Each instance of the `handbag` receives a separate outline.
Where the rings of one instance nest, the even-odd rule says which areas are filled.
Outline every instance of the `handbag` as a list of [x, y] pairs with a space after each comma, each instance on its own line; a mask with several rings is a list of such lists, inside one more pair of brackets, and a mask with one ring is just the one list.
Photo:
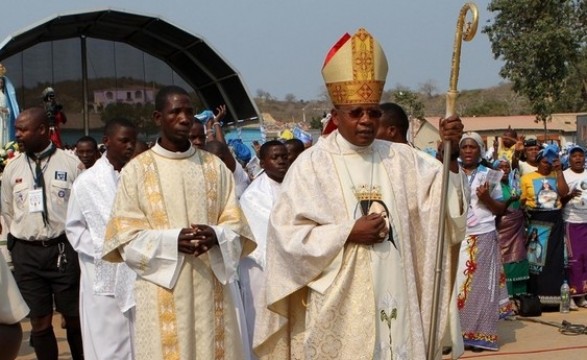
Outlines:
[[514, 303], [516, 304], [518, 315], [525, 317], [530, 317], [541, 316], [542, 312], [541, 307], [541, 303], [538, 295], [532, 294], [520, 294], [515, 296], [514, 297]]

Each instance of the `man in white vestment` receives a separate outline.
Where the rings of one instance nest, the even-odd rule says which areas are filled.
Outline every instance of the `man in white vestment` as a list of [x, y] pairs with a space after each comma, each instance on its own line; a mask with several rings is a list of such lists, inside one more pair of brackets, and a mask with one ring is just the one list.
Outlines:
[[250, 345], [252, 344], [254, 333], [254, 327], [256, 314], [266, 311], [265, 290], [265, 252], [268, 222], [273, 204], [280, 190], [281, 184], [289, 166], [288, 153], [286, 145], [279, 141], [273, 140], [262, 144], [259, 154], [260, 158], [260, 165], [264, 172], [255, 179], [240, 198], [240, 205], [246, 217], [257, 244], [257, 249], [240, 261], [239, 274]]
[[187, 138], [194, 119], [194, 109], [187, 92], [176, 85], [161, 88], [155, 99], [154, 121], [160, 128], [160, 137], [155, 145], [129, 162], [122, 171], [111, 217], [107, 226], [103, 254], [105, 260], [117, 262], [124, 261], [137, 275], [134, 291], [136, 306], [134, 346], [135, 357], [142, 360], [157, 359], [241, 359], [243, 353], [238, 323], [230, 283], [235, 280], [241, 255], [247, 255], [255, 246], [246, 221], [237, 203], [233, 176], [220, 159], [211, 154], [193, 147]]
[[[406, 145], [375, 140], [381, 114], [379, 104], [387, 73], [387, 60], [378, 42], [363, 28], [351, 37], [347, 33], [327, 55], [322, 71], [334, 108], [331, 118], [339, 128], [301, 154], [286, 175], [269, 221], [266, 256], [266, 298], [270, 311], [259, 315], [255, 325], [255, 352], [260, 358], [288, 359], [425, 359], [431, 314], [441, 192], [442, 166], [438, 161]], [[457, 146], [463, 127], [459, 118], [452, 117], [441, 122], [440, 129], [441, 138], [454, 144], [450, 167], [452, 172], [448, 196], [445, 255], [450, 241], [457, 243], [464, 239], [466, 201], [462, 193], [462, 177], [458, 175]], [[443, 277], [439, 307], [440, 315], [435, 353], [440, 358], [440, 340], [446, 328], [448, 302], [451, 294], [449, 274], [449, 257], [445, 256], [442, 266]]]
[[131, 342], [133, 309], [132, 288], [136, 276], [124, 263], [112, 264], [101, 259], [104, 243], [104, 236], [114, 200], [121, 169], [133, 156], [137, 135], [136, 129], [133, 123], [125, 119], [115, 117], [105, 125], [103, 141], [107, 151], [94, 164], [77, 178], [72, 188], [66, 222], [66, 232], [69, 241], [78, 254], [81, 272], [80, 287], [80, 313], [84, 354], [84, 360], [112, 359], [129, 360], [134, 359]]

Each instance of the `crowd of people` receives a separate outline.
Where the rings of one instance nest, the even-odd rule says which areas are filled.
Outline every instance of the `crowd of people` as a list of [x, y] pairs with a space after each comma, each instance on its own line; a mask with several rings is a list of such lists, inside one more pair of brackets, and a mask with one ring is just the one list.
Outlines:
[[[152, 147], [137, 139], [137, 129], [130, 119], [114, 118], [105, 125], [101, 152], [95, 139], [85, 136], [79, 139], [73, 153], [61, 149], [57, 120], [44, 108], [26, 108], [16, 119], [15, 136], [22, 149], [4, 168], [1, 190], [1, 209], [14, 269], [14, 280], [0, 257], [3, 306], [0, 321], [0, 348], [7, 349], [0, 359], [15, 358], [20, 344], [20, 321], [28, 315], [31, 325], [30, 342], [39, 360], [56, 360], [59, 353], [52, 321], [55, 310], [61, 314], [72, 359], [384, 359], [426, 359], [430, 342], [435, 359], [446, 349], [457, 359], [466, 347], [475, 351], [498, 350], [497, 321], [517, 311], [509, 299], [522, 293], [538, 294], [544, 306], [557, 305], [563, 280], [569, 280], [576, 306], [587, 306], [587, 246], [587, 178], [584, 149], [576, 145], [568, 150], [568, 170], [562, 169], [558, 148], [519, 138], [511, 128], [489, 154], [479, 133], [463, 133], [463, 124], [456, 115], [440, 120], [440, 150], [449, 141], [452, 150], [448, 164], [415, 148], [406, 140], [410, 121], [400, 105], [380, 102], [389, 66], [381, 46], [364, 28], [353, 35], [345, 34], [328, 53], [321, 71], [334, 109], [324, 121], [322, 137], [310, 148], [298, 139], [265, 141], [244, 162], [237, 145], [226, 141], [221, 122], [227, 111], [223, 105], [208, 113], [196, 114], [187, 90], [176, 86], [161, 87], [156, 97], [153, 118], [161, 133]], [[443, 167], [449, 167], [447, 203], [441, 204]], [[434, 272], [442, 268], [439, 299], [433, 300]], [[446, 223], [444, 242], [437, 241], [440, 222]], [[434, 261], [440, 246], [446, 255], [439, 265]], [[434, 308], [440, 309], [437, 322], [431, 318]], [[53, 98], [50, 91], [43, 95], [49, 103]], [[445, 219], [438, 217], [445, 205]]]
[[[561, 302], [561, 287], [565, 281], [569, 284], [571, 297], [570, 308], [587, 307], [587, 283], [585, 233], [587, 226], [587, 208], [584, 201], [587, 178], [585, 170], [585, 149], [571, 143], [564, 152], [557, 144], [549, 143], [540, 144], [535, 138], [518, 137], [514, 129], [508, 128], [503, 135], [501, 143], [495, 142], [492, 151], [486, 152], [486, 145], [478, 133], [466, 133], [461, 140], [461, 165], [468, 178], [471, 191], [471, 202], [467, 217], [467, 235], [461, 247], [457, 286], [459, 309], [464, 343], [476, 349], [497, 350], [497, 319], [516, 312], [516, 302], [507, 301], [523, 294], [537, 295], [543, 310], [558, 310]], [[471, 307], [475, 313], [484, 308], [480, 315], [473, 315]]]

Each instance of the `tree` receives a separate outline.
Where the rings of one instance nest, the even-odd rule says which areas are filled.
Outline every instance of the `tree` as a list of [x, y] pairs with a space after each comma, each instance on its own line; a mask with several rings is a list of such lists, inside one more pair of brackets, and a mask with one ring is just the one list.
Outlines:
[[532, 110], [537, 117], [537, 121], [542, 121], [546, 130], [546, 123], [555, 109], [559, 108], [570, 92], [566, 89], [573, 64], [577, 61], [585, 31], [585, 26], [577, 27], [580, 22], [585, 20], [580, 18], [579, 12], [584, 10], [586, 0], [493, 0], [489, 3], [488, 10], [495, 13], [495, 17], [482, 31], [487, 34], [492, 45], [494, 58], [504, 60], [504, 65], [499, 72], [502, 77], [511, 81], [513, 90], [527, 97], [530, 102]]
[[289, 103], [292, 103], [297, 101], [297, 99], [295, 95], [291, 93], [287, 93], [284, 98], [285, 101]]
[[274, 99], [272, 95], [268, 92], [263, 90], [264, 89], [257, 89], [256, 93], [256, 97], [261, 100], [266, 101], [272, 100]]
[[419, 94], [408, 89], [398, 89], [391, 92], [392, 101], [403, 107], [409, 117], [422, 120], [425, 118], [424, 109], [424, 105], [420, 98]]
[[322, 125], [321, 120], [323, 120], [319, 117], [312, 117], [311, 121], [310, 122], [310, 128], [315, 129], [322, 129]]
[[430, 79], [423, 83], [419, 84], [419, 92], [424, 93], [429, 100], [431, 98], [437, 93], [438, 89], [436, 82], [434, 80]]

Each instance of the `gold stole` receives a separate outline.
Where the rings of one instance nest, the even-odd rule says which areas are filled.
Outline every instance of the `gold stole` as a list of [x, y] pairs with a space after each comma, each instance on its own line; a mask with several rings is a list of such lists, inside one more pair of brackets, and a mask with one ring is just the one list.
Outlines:
[[[161, 229], [169, 228], [169, 221], [156, 163], [152, 152], [148, 152], [143, 156], [138, 158], [145, 174], [144, 185], [146, 196], [151, 207], [149, 217], [150, 228]], [[173, 291], [159, 286], [158, 291], [158, 304], [163, 358], [174, 360], [180, 358], [176, 322], [175, 305]], [[214, 287], [215, 331], [215, 359], [220, 360], [224, 359], [224, 302], [223, 286], [213, 275]], [[214, 205], [218, 198], [218, 175], [210, 156], [205, 156], [205, 160], [198, 152], [199, 159], [202, 165], [206, 185], [208, 221], [219, 218]]]

